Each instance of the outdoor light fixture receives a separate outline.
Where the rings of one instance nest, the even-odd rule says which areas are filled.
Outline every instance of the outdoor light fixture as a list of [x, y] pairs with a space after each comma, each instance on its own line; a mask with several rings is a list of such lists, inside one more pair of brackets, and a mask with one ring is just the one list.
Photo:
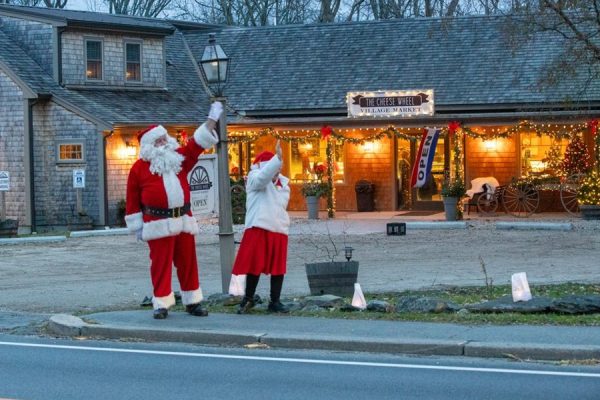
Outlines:
[[137, 153], [137, 150], [135, 146], [129, 141], [125, 141], [125, 155], [128, 157], [135, 157]]
[[345, 259], [346, 257], [347, 261], [350, 261], [352, 257], [352, 251], [354, 250], [353, 248], [349, 246], [345, 246], [344, 249], [345, 255]]
[[205, 48], [200, 63], [202, 73], [207, 84], [214, 87], [216, 96], [221, 96], [223, 87], [227, 79], [229, 60], [227, 56], [220, 45], [216, 43], [216, 33], [208, 33], [209, 39], [208, 44]]
[[219, 209], [219, 243], [222, 290], [224, 294], [228, 292], [235, 252], [235, 248], [232, 215], [230, 182], [227, 125], [227, 112], [226, 99], [223, 90], [227, 78], [228, 68], [228, 58], [221, 46], [216, 43], [216, 33], [208, 33], [208, 44], [205, 48], [201, 59], [199, 63], [201, 72], [206, 83], [213, 91], [214, 96], [211, 101], [220, 101], [223, 106], [223, 111], [217, 124], [219, 139], [217, 146], [217, 157]]

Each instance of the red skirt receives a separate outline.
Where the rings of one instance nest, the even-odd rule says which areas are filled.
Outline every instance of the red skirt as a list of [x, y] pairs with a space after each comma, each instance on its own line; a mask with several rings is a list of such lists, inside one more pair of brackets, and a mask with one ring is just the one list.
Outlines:
[[278, 275], [282, 275], [286, 274], [288, 236], [284, 234], [273, 232], [260, 228], [253, 227], [245, 230], [234, 264], [232, 274], [237, 275], [249, 274], [256, 275], [265, 274]]

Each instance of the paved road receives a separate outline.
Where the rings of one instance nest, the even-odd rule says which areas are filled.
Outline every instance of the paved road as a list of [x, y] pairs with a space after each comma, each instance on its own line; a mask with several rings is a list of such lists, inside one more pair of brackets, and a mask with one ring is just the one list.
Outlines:
[[13, 338], [0, 335], [0, 377], [0, 397], [24, 399], [110, 399], [222, 398], [264, 399], [269, 398], [304, 399], [428, 399], [445, 400], [486, 398], [490, 400], [515, 398], [548, 399], [596, 399], [600, 389], [600, 375], [597, 368], [517, 364], [504, 361], [474, 359], [466, 360], [437, 357], [425, 358], [312, 351], [292, 351], [216, 349], [186, 345], [127, 343], [61, 340], [57, 341], [34, 338]]
[[[385, 236], [385, 224], [394, 217], [383, 220], [365, 220], [343, 219], [328, 221], [295, 220], [291, 230], [287, 273], [283, 293], [284, 297], [308, 294], [309, 290], [304, 267], [305, 263], [325, 260], [346, 245], [354, 247], [354, 259], [360, 262], [359, 281], [365, 292], [380, 292], [422, 288], [437, 285], [483, 285], [485, 277], [482, 266], [494, 284], [509, 283], [511, 273], [526, 271], [532, 284], [570, 281], [599, 282], [600, 226], [597, 221], [576, 221], [574, 230], [497, 230], [493, 221], [467, 221], [468, 228], [435, 230], [407, 229], [407, 236]], [[137, 306], [144, 296], [151, 294], [147, 246], [130, 236], [103, 236], [83, 238], [71, 238], [61, 243], [0, 245], [0, 310], [65, 313], [122, 309]], [[206, 296], [221, 291], [217, 225], [205, 224], [197, 240], [202, 288]], [[258, 291], [262, 296], [268, 292], [268, 279], [262, 279]], [[236, 226], [236, 241], [241, 238], [241, 226]], [[334, 259], [342, 260], [344, 255], [340, 254]]]

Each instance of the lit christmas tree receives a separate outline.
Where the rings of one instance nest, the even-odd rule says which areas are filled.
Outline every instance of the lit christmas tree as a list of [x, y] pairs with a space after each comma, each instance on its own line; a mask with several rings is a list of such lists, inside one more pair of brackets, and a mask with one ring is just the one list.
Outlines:
[[598, 171], [594, 170], [585, 177], [582, 182], [577, 193], [577, 198], [580, 205], [600, 205], [600, 174]]
[[591, 162], [589, 153], [587, 147], [579, 137], [575, 136], [568, 145], [566, 150], [562, 165], [562, 170], [565, 176], [569, 176], [578, 173], [586, 173], [591, 167]]
[[562, 166], [563, 162], [562, 158], [561, 149], [559, 144], [552, 144], [549, 150], [545, 154], [546, 158], [542, 161], [545, 161], [548, 170], [552, 171], [553, 174], [557, 176], [563, 176]]

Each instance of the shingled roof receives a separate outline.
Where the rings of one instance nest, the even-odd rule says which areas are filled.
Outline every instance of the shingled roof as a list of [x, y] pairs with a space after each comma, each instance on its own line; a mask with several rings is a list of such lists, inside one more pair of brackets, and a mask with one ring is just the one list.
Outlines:
[[[600, 102], [600, 85], [596, 84], [582, 92], [588, 78], [585, 74], [564, 81], [553, 87], [541, 88], [539, 82], [553, 59], [560, 56], [563, 50], [561, 42], [548, 34], [541, 35], [512, 49], [504, 38], [505, 17], [470, 16], [447, 19], [425, 18], [348, 23], [223, 29], [216, 38], [230, 58], [230, 70], [227, 92], [229, 103], [236, 109], [257, 116], [298, 113], [306, 115], [326, 112], [342, 114], [346, 112], [346, 93], [352, 91], [434, 89], [437, 112], [460, 112], [533, 106], [561, 103], [567, 99]], [[186, 38], [195, 55], [201, 55], [207, 40], [206, 33], [186, 33]]]
[[50, 8], [7, 5], [0, 5], [0, 11], [14, 16], [45, 20], [61, 26], [78, 27], [89, 29], [98, 28], [96, 29], [128, 31], [157, 35], [168, 35], [173, 33], [174, 29], [173, 25], [166, 21], [159, 19], [122, 15], [117, 15], [104, 13]]
[[[196, 71], [195, 67], [183, 40], [183, 35], [169, 25], [174, 33], [165, 38], [166, 73], [167, 89], [129, 90], [122, 88], [110, 90], [96, 88], [82, 89], [68, 89], [61, 86], [49, 75], [13, 40], [0, 30], [0, 67], [3, 63], [21, 83], [36, 96], [50, 95], [58, 102], [72, 110], [86, 114], [105, 128], [119, 125], [156, 123], [183, 124], [194, 124], [204, 120], [209, 106], [209, 100]], [[52, 15], [66, 13], [70, 15], [70, 11], [41, 9], [40, 15], [48, 12]], [[111, 16], [111, 23], [120, 18], [131, 19], [130, 17]], [[164, 27], [167, 22], [160, 22]], [[20, 10], [24, 7], [16, 7]]]

